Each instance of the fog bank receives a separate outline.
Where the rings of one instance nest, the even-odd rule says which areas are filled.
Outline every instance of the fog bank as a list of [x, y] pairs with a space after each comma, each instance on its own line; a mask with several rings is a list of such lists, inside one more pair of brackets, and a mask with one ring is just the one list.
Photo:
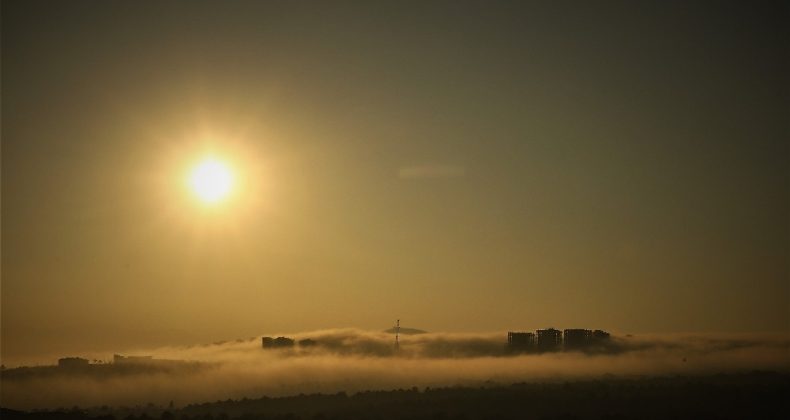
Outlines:
[[146, 354], [158, 359], [187, 360], [199, 362], [159, 369], [127, 369], [121, 373], [106, 365], [100, 375], [98, 369], [75, 372], [53, 369], [37, 374], [20, 374], [19, 368], [4, 372], [2, 379], [2, 406], [21, 409], [103, 405], [174, 404], [181, 406], [191, 403], [243, 397], [278, 396], [304, 393], [443, 386], [563, 380], [610, 375], [681, 375], [758, 370], [790, 371], [790, 338], [785, 335], [657, 335], [613, 338], [610, 344], [594, 353], [568, 352], [537, 354], [507, 355], [504, 347], [506, 335], [502, 333], [461, 334], [437, 333], [402, 336], [399, 351], [395, 352], [392, 335], [351, 329], [317, 331], [290, 335], [297, 340], [308, 337], [319, 342], [316, 347], [266, 351], [260, 347], [260, 337], [208, 345], [131, 350], [126, 354]]

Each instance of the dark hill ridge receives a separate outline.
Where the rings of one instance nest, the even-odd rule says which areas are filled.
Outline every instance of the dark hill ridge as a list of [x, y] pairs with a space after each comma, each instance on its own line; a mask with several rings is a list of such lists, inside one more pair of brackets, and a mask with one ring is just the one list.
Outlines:
[[784, 419], [787, 407], [786, 396], [790, 390], [790, 377], [787, 373], [754, 371], [750, 373], [687, 376], [627, 378], [609, 377], [576, 381], [481, 386], [477, 387], [415, 388], [384, 391], [365, 391], [350, 395], [345, 393], [300, 395], [286, 397], [228, 400], [189, 405], [183, 408], [154, 406], [78, 408], [28, 412], [0, 408], [0, 416], [3, 420], [22, 419], [104, 420], [141, 419], [234, 419], [245, 420], [376, 419], [380, 420], [397, 419], [498, 419], [502, 420], [515, 419], [683, 419]]

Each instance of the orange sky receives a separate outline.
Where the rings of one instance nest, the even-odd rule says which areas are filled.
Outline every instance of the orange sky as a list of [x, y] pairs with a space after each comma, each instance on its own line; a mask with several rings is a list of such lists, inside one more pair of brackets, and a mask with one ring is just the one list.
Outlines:
[[[2, 3], [2, 357], [214, 341], [261, 334], [350, 326], [380, 331], [400, 317], [406, 325], [433, 331], [495, 331], [548, 326], [602, 328], [617, 331], [789, 331], [790, 181], [786, 116], [788, 107], [785, 15], [766, 4], [745, 10], [729, 6], [548, 2], [391, 4], [374, 7], [364, 2], [277, 3], [271, 2], [41, 3]], [[233, 194], [214, 208], [200, 204], [185, 185], [185, 174], [206, 154], [221, 156], [237, 176]]]

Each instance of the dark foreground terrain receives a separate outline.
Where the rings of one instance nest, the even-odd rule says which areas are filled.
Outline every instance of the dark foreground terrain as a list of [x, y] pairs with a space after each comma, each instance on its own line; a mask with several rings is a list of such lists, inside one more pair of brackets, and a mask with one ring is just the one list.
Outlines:
[[556, 419], [785, 419], [790, 408], [790, 373], [753, 372], [741, 374], [639, 378], [608, 378], [570, 382], [534, 383], [520, 383], [507, 386], [493, 384], [482, 387], [454, 387], [362, 392], [350, 396], [344, 393], [305, 395], [276, 398], [263, 398], [221, 401], [190, 405], [182, 408], [147, 406], [113, 408], [105, 407], [26, 412], [2, 409], [2, 420], [23, 419], [261, 419]]

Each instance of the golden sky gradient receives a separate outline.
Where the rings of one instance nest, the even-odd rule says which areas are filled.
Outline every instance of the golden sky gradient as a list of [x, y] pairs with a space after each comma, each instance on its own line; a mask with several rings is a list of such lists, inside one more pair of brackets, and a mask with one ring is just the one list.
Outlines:
[[[399, 318], [407, 325], [432, 331], [499, 331], [549, 326], [601, 328], [623, 332], [790, 331], [790, 196], [786, 24], [770, 4], [743, 10], [733, 5], [557, 2], [447, 2], [370, 4], [366, 2], [29, 2], [2, 3], [2, 357], [204, 342], [270, 333], [345, 327], [382, 330]], [[233, 177], [232, 191], [212, 206], [201, 202], [187, 185], [190, 172], [208, 155], [226, 164]]]

